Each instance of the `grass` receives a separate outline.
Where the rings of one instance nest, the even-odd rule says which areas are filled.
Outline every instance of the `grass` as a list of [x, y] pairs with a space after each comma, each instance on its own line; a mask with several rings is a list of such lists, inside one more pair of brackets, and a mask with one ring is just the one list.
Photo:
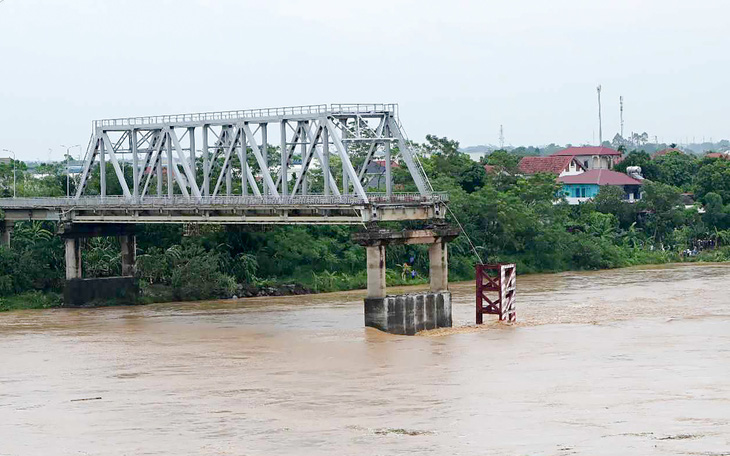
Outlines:
[[29, 291], [17, 295], [0, 297], [0, 311], [6, 311], [26, 309], [45, 309], [58, 307], [62, 307], [63, 301], [62, 297], [59, 293], [38, 291]]

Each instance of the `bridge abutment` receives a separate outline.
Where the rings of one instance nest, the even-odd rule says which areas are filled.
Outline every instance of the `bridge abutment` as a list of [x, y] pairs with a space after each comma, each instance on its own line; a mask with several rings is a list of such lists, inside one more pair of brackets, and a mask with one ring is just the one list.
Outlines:
[[[366, 248], [367, 262], [367, 296], [364, 303], [365, 325], [393, 334], [413, 335], [422, 330], [452, 326], [451, 295], [448, 289], [448, 271], [447, 244], [459, 234], [457, 229], [442, 226], [433, 229], [396, 231], [390, 230], [371, 230], [353, 235], [354, 240]], [[395, 244], [429, 244], [429, 266], [430, 292], [401, 295], [386, 295], [386, 247]]]

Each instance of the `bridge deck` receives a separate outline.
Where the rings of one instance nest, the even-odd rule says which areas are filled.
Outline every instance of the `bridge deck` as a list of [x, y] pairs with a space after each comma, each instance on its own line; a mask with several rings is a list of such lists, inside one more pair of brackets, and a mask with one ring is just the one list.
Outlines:
[[422, 195], [415, 193], [394, 194], [390, 196], [376, 193], [368, 195], [368, 202], [355, 195], [240, 196], [226, 196], [187, 198], [182, 196], [162, 197], [128, 198], [119, 196], [68, 198], [10, 198], [0, 199], [0, 207], [9, 221], [42, 220], [82, 223], [212, 223], [235, 224], [353, 224], [376, 221], [423, 220], [443, 218], [448, 197], [444, 192]]

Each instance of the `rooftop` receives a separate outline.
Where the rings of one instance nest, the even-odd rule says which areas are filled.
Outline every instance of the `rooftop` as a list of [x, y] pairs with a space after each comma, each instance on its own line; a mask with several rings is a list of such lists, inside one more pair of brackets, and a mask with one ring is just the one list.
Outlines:
[[554, 153], [550, 156], [577, 156], [596, 155], [600, 155], [621, 156], [622, 153], [614, 149], [606, 147], [598, 146], [582, 146], [580, 147], [570, 147], [560, 151]]
[[681, 150], [675, 147], [671, 147], [656, 152], [651, 155], [651, 158], [654, 158], [665, 155], [672, 152], [676, 152], [681, 154], [685, 153]]
[[605, 169], [592, 169], [581, 174], [561, 177], [557, 180], [564, 184], [586, 184], [609, 185], [642, 185], [642, 181], [633, 178], [625, 174]]
[[574, 158], [573, 156], [565, 155], [554, 155], [545, 157], [537, 156], [528, 156], [522, 158], [519, 164], [519, 168], [522, 173], [526, 174], [547, 173], [558, 174], [558, 175], [566, 169]]

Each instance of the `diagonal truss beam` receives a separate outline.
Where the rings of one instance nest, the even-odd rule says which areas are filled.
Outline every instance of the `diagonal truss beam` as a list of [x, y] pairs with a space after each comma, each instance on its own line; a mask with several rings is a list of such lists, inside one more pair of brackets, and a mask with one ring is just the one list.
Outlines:
[[[368, 198], [356, 173], [343, 144], [340, 138], [336, 133], [331, 135], [334, 144], [339, 153], [342, 158], [344, 168], [350, 179], [354, 188], [356, 194], [366, 203], [368, 202]], [[326, 121], [329, 131], [335, 132], [336, 128], [330, 118], [327, 118]]]
[[269, 192], [272, 196], [278, 197], [279, 195], [276, 185], [271, 176], [267, 163], [262, 154], [262, 149], [260, 149], [248, 124], [249, 123], [243, 123], [243, 129], [247, 141], [251, 148], [253, 153], [258, 163], [264, 181], [264, 185], [268, 188]]
[[[183, 151], [174, 129], [170, 129], [168, 133], [172, 141], [173, 148], [175, 149], [179, 160], [184, 172], [192, 193], [197, 198], [201, 198], [201, 194], [196, 182], [196, 177], [193, 170], [191, 169], [189, 161], [186, 158]], [[177, 170], [177, 165], [174, 166], [176, 172]]]
[[[128, 187], [126, 180], [116, 157], [115, 149], [113, 148], [110, 140], [107, 133], [105, 131], [102, 135], [102, 139], [106, 148], [119, 182], [122, 189], [123, 195], [127, 198], [131, 198], [131, 194]], [[106, 170], [100, 170], [103, 174]]]

